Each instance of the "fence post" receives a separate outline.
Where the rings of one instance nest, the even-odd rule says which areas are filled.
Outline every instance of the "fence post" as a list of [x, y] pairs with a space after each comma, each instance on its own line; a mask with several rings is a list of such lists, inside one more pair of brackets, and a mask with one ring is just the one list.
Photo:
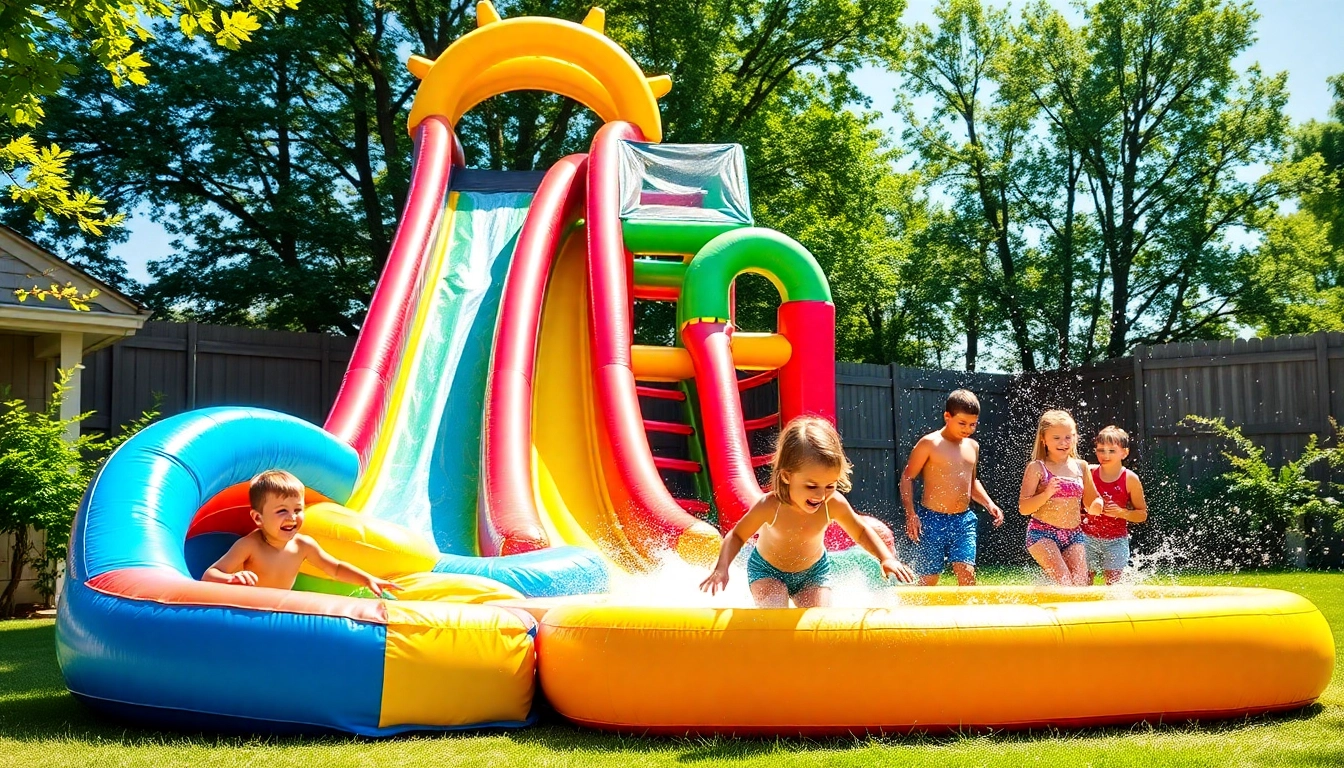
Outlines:
[[1328, 345], [1328, 333], [1323, 331], [1313, 334], [1315, 340], [1316, 352], [1317, 388], [1318, 392], [1317, 403], [1321, 436], [1323, 440], [1329, 440], [1332, 436], [1330, 421], [1330, 410], [1331, 402]]
[[893, 443], [892, 451], [894, 464], [899, 468], [900, 464], [901, 431], [902, 425], [900, 411], [901, 382], [900, 367], [897, 363], [890, 363], [889, 368], [891, 383]]
[[197, 401], [197, 355], [199, 336], [197, 321], [188, 321], [186, 331], [186, 410], [195, 410]]
[[1147, 457], [1149, 448], [1147, 444], [1148, 432], [1146, 417], [1144, 369], [1144, 359], [1148, 353], [1146, 345], [1139, 344], [1135, 348], [1133, 354], [1133, 365], [1137, 444], [1141, 456]]
[[325, 416], [330, 407], [330, 400], [328, 396], [330, 374], [330, 335], [324, 332], [321, 336], [320, 342], [319, 395], [321, 402], [318, 411], [319, 419]]

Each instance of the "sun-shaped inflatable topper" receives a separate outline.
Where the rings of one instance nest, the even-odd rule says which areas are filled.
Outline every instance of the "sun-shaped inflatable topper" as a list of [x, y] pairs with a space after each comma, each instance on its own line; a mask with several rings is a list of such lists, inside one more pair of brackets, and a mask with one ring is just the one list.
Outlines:
[[539, 90], [567, 96], [592, 109], [604, 122], [621, 120], [636, 124], [648, 141], [661, 142], [661, 122], [656, 100], [670, 91], [672, 84], [669, 75], [647, 77], [627, 52], [605, 35], [605, 11], [593, 7], [581, 24], [549, 17], [521, 17], [503, 20], [489, 0], [477, 4], [477, 28], [453, 43], [434, 61], [415, 55], [408, 60], [408, 69], [422, 80], [411, 109], [408, 128], [413, 131], [424, 118], [440, 114], [456, 125], [466, 111], [489, 97], [516, 90]]

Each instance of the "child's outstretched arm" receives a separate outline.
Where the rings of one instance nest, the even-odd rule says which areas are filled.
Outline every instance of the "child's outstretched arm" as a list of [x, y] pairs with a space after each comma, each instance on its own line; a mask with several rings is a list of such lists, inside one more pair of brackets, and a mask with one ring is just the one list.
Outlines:
[[1026, 466], [1019, 496], [1019, 512], [1023, 515], [1031, 515], [1035, 513], [1058, 492], [1060, 481], [1057, 477], [1052, 477], [1045, 487], [1037, 493], [1037, 489], [1043, 476], [1042, 472], [1037, 461], [1032, 461]]
[[1078, 463], [1083, 465], [1083, 511], [1090, 515], [1099, 515], [1106, 506], [1106, 501], [1097, 491], [1097, 486], [1091, 478], [1091, 469], [1087, 468], [1087, 462], [1079, 460]]
[[780, 502], [771, 494], [766, 494], [759, 499], [746, 514], [723, 539], [719, 556], [711, 573], [700, 585], [701, 590], [714, 594], [726, 588], [729, 580], [729, 567], [746, 542], [769, 519], [768, 510], [772, 510]]
[[380, 579], [348, 563], [336, 559], [329, 554], [311, 537], [301, 535], [297, 537], [306, 560], [312, 563], [327, 575], [336, 580], [368, 588], [376, 596], [380, 596], [387, 590], [401, 590], [400, 586], [391, 581]]
[[1078, 461], [1083, 467], [1082, 477], [1083, 481], [1083, 511], [1090, 515], [1101, 515], [1104, 509], [1105, 499], [1101, 497], [1095, 486], [1092, 474], [1086, 462]]
[[202, 574], [200, 581], [255, 586], [258, 582], [258, 576], [252, 571], [242, 570], [255, 546], [255, 538], [249, 535], [237, 540], [222, 557]]
[[1001, 526], [1005, 518], [1002, 510], [994, 503], [978, 477], [979, 444], [974, 442], [976, 453], [976, 464], [974, 472], [971, 493], [972, 500], [982, 505], [989, 512], [994, 527]]
[[906, 583], [913, 583], [916, 579], [915, 574], [904, 564], [899, 561], [879, 536], [861, 520], [847, 500], [837, 492], [829, 499], [828, 508], [832, 520], [839, 524], [851, 537], [880, 562], [884, 575], [890, 576]]
[[1110, 509], [1116, 505], [1108, 505], [1106, 513], [1126, 520], [1132, 523], [1142, 523], [1146, 521], [1148, 516], [1143, 486], [1136, 474], [1131, 471], [1126, 471], [1126, 477], [1127, 489], [1129, 493], [1130, 509]]
[[918, 543], [921, 533], [921, 525], [915, 508], [914, 489], [913, 482], [921, 473], [930, 456], [934, 444], [926, 438], [922, 438], [917, 443], [911, 453], [906, 466], [902, 473], [899, 484], [900, 494], [906, 517], [906, 534], [911, 541]]

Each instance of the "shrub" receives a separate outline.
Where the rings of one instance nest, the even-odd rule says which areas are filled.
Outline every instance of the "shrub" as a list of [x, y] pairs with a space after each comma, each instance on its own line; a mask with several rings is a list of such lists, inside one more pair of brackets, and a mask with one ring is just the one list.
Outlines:
[[1344, 509], [1335, 494], [1344, 493], [1344, 484], [1311, 477], [1313, 471], [1344, 469], [1344, 430], [1332, 420], [1331, 427], [1335, 434], [1334, 446], [1322, 447], [1317, 435], [1312, 435], [1299, 456], [1276, 469], [1266, 462], [1263, 449], [1246, 437], [1239, 428], [1228, 426], [1222, 419], [1188, 416], [1181, 423], [1225, 440], [1230, 448], [1222, 453], [1231, 468], [1220, 476], [1223, 485], [1215, 491], [1197, 494], [1205, 499], [1203, 514], [1195, 525], [1212, 529], [1228, 540], [1223, 544], [1232, 556], [1228, 564], [1270, 567], [1292, 564], [1286, 542], [1291, 534], [1300, 538], [1310, 520], [1324, 520], [1337, 529], [1344, 525]]
[[[73, 371], [61, 370], [52, 397], [44, 411], [30, 411], [23, 400], [14, 399], [0, 403], [0, 532], [14, 535], [8, 586], [0, 596], [0, 618], [13, 616], [15, 595], [24, 565], [36, 566], [38, 575], [36, 589], [49, 602], [55, 591], [56, 573], [67, 552], [70, 529], [84, 491], [102, 461], [115, 447], [157, 417], [157, 406], [123, 429], [118, 437], [109, 439], [99, 435], [85, 435], [70, 443], [65, 438], [67, 428], [86, 419], [92, 413], [82, 413], [68, 419], [60, 418], [61, 405], [69, 390], [68, 382]], [[31, 529], [45, 534], [42, 547], [29, 539]]]

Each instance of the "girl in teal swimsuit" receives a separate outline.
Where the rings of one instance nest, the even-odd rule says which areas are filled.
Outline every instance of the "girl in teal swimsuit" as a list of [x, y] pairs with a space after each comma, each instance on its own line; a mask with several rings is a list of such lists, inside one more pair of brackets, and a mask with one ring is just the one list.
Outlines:
[[823, 544], [823, 535], [831, 520], [839, 524], [851, 537], [879, 560], [884, 573], [910, 584], [915, 578], [910, 569], [898, 561], [882, 540], [860, 520], [854, 510], [839, 492], [849, 490], [849, 465], [834, 427], [826, 420], [813, 417], [797, 417], [788, 423], [778, 438], [771, 474], [771, 492], [761, 497], [726, 536], [713, 572], [701, 584], [702, 589], [715, 594], [729, 583], [729, 567], [745, 543], [759, 530], [760, 537], [747, 562], [748, 583], [757, 607], [787, 608], [791, 599], [799, 608], [830, 605], [829, 559]]

